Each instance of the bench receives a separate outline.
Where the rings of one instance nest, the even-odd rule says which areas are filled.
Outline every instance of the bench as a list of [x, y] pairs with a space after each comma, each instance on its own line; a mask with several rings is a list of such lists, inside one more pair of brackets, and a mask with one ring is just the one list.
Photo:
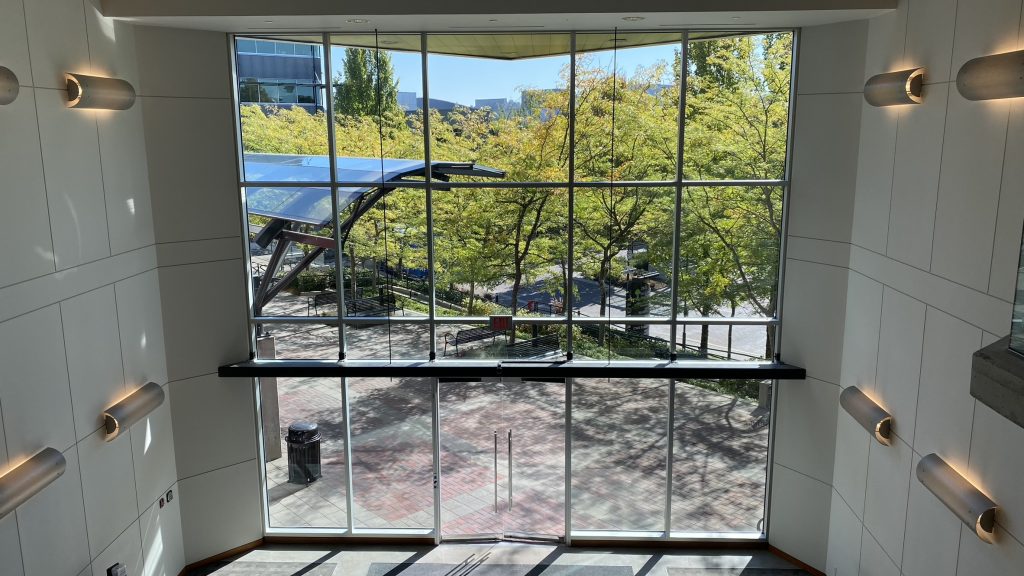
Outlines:
[[506, 347], [506, 357], [514, 359], [535, 357], [542, 356], [558, 351], [560, 347], [559, 343], [558, 334], [553, 333], [526, 340], [520, 340], [513, 344]]
[[[401, 308], [397, 304], [394, 294], [373, 298], [359, 298], [355, 299], [347, 298], [345, 302], [346, 316], [386, 316]], [[338, 304], [338, 295], [336, 291], [327, 291], [313, 295], [307, 302], [307, 316], [311, 307], [315, 315], [319, 315], [319, 307]]]
[[459, 356], [458, 347], [461, 344], [465, 344], [490, 338], [493, 342], [498, 335], [504, 335], [506, 332], [493, 331], [488, 328], [477, 328], [465, 329], [457, 331], [454, 336], [450, 333], [445, 334], [445, 343], [443, 355], [447, 356], [447, 349], [449, 344], [453, 344], [455, 349], [456, 356]]
[[319, 316], [318, 307], [333, 305], [337, 306], [338, 300], [338, 295], [336, 291], [325, 291], [315, 295], [307, 301], [307, 316], [309, 316], [310, 307], [312, 307], [314, 314]]
[[390, 294], [376, 298], [362, 298], [346, 300], [345, 305], [347, 316], [387, 316], [400, 309], [393, 294]]

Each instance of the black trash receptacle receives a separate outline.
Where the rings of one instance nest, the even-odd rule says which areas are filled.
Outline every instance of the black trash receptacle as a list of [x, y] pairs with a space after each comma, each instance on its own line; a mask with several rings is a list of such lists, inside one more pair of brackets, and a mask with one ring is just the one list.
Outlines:
[[298, 484], [309, 484], [321, 477], [320, 448], [321, 436], [315, 423], [301, 421], [290, 424], [286, 438], [288, 463], [288, 482]]

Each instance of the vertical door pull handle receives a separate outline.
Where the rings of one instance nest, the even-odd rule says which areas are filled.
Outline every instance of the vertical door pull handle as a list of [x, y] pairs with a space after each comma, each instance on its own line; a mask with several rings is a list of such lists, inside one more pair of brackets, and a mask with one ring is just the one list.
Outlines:
[[508, 434], [508, 504], [508, 508], [511, 509], [513, 504], [513, 473], [512, 450], [512, 429], [508, 429]]
[[495, 512], [498, 513], [498, 439], [498, 435], [496, 430], [493, 431], [494, 447], [494, 502]]

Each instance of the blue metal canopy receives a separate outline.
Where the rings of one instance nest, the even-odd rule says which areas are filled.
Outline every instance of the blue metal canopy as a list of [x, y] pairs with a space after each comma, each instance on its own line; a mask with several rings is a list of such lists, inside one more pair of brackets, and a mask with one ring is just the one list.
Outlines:
[[[246, 189], [247, 208], [250, 214], [326, 227], [332, 221], [330, 189], [325, 187], [307, 187], [302, 183], [330, 181], [329, 159], [325, 156], [274, 154], [245, 154], [243, 161], [246, 182], [274, 182], [270, 187], [251, 186]], [[337, 161], [337, 181], [349, 183], [366, 183], [367, 186], [338, 188], [338, 210], [343, 210], [366, 193], [408, 177], [425, 176], [425, 162], [421, 160], [339, 157]], [[446, 181], [452, 175], [495, 177], [503, 177], [505, 172], [471, 163], [447, 162], [431, 162], [432, 177]], [[297, 187], [283, 187], [279, 184], [294, 182]]]

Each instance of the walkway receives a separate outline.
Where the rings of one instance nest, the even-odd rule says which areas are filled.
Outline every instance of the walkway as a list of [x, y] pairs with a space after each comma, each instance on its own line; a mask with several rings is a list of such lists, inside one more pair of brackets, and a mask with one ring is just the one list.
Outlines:
[[[559, 384], [501, 382], [446, 382], [441, 384], [441, 446], [442, 530], [445, 535], [522, 532], [561, 535], [564, 531], [564, 387]], [[668, 380], [576, 380], [573, 392], [573, 529], [626, 530], [662, 530], [664, 520], [667, 444]], [[760, 531], [764, 504], [769, 415], [754, 402], [681, 382], [676, 389], [675, 459], [673, 469], [672, 530], [691, 532]], [[352, 378], [349, 383], [352, 430], [353, 517], [357, 528], [433, 528], [433, 473], [431, 440], [432, 382], [425, 379]], [[297, 419], [318, 422], [322, 435], [322, 478], [307, 487], [288, 483], [285, 456], [267, 464], [272, 527], [343, 527], [347, 525], [343, 407], [340, 381], [332, 379], [280, 379], [278, 391], [282, 436]], [[336, 328], [308, 326], [274, 327], [279, 358], [327, 358], [337, 346]], [[378, 356], [388, 341], [387, 325], [351, 329], [347, 334], [350, 358]], [[396, 358], [428, 346], [426, 327], [393, 324], [389, 343]], [[508, 430], [512, 430], [512, 503], [508, 502]]]

